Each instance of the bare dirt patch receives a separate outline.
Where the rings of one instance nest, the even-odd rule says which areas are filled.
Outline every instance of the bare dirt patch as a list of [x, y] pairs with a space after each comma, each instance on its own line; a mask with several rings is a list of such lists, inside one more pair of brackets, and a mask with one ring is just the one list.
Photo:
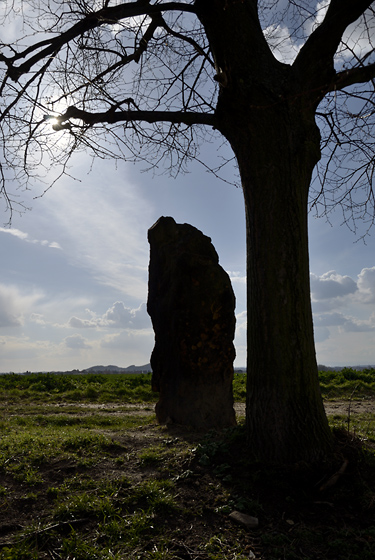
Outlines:
[[154, 412], [155, 403], [94, 403], [88, 403], [81, 402], [79, 403], [67, 403], [51, 404], [47, 404], [46, 407], [49, 407], [54, 410], [60, 410], [65, 411], [73, 408], [75, 412], [80, 409], [84, 412], [89, 411], [100, 414], [112, 414], [116, 415], [123, 414], [128, 414], [135, 415], [133, 414], [148, 415]]
[[[345, 400], [332, 400], [324, 402], [325, 409], [328, 416], [337, 415], [344, 416], [349, 414], [354, 416], [361, 414], [375, 414], [375, 399], [370, 399], [352, 400], [353, 401]], [[237, 417], [245, 417], [246, 403], [235, 403], [235, 408]]]
[[348, 401], [350, 400], [341, 400], [325, 401], [324, 405], [328, 416], [333, 415], [345, 415], [352, 414], [350, 415], [369, 414], [375, 414], [375, 399], [371, 398], [365, 399]]
[[[83, 410], [90, 410], [97, 413], [123, 414], [127, 413], [143, 415], [148, 415], [154, 411], [155, 403], [129, 403], [125, 404], [119, 403], [79, 403], [75, 404], [61, 403], [57, 407], [62, 409], [70, 407], [79, 408]], [[328, 416], [335, 415], [343, 415], [375, 414], [375, 398], [365, 398], [367, 399], [354, 400], [342, 399], [328, 400], [324, 401], [324, 406]], [[246, 404], [242, 402], [236, 402], [234, 406], [238, 420], [245, 417], [246, 409]], [[50, 405], [55, 408], [56, 405]]]

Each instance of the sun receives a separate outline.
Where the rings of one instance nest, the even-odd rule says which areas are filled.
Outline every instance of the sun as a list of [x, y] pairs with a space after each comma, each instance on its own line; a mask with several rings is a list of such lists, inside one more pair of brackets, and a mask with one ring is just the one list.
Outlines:
[[41, 126], [40, 134], [44, 137], [44, 143], [48, 145], [52, 149], [57, 149], [64, 150], [68, 147], [70, 140], [70, 135], [64, 134], [59, 134], [60, 131], [64, 131], [70, 127], [66, 124], [61, 125], [60, 117], [62, 113], [53, 110], [53, 113], [48, 113], [44, 107], [44, 112], [42, 108], [39, 118], [39, 123]]
[[47, 123], [53, 127], [53, 126], [58, 124], [59, 123], [58, 118], [52, 115], [48, 114], [44, 114], [43, 116], [43, 120], [47, 122], [49, 122]]

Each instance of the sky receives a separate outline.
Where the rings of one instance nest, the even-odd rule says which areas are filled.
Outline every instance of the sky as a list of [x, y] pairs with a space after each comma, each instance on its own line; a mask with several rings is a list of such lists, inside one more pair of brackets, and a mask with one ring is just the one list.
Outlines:
[[[190, 223], [210, 237], [219, 255], [220, 264], [229, 273], [236, 296], [236, 368], [246, 365], [246, 313], [245, 218], [242, 190], [219, 180], [197, 163], [191, 166], [190, 173], [173, 178], [141, 172], [141, 167], [124, 162], [116, 166], [110, 161], [97, 161], [89, 174], [89, 162], [82, 156], [75, 161], [74, 172], [79, 181], [66, 177], [41, 197], [33, 199], [44, 191], [45, 184], [21, 195], [32, 208], [22, 215], [14, 214], [11, 228], [0, 227], [0, 255], [2, 266], [0, 285], [0, 372], [49, 371], [81, 370], [96, 365], [115, 365], [123, 367], [148, 364], [154, 343], [153, 329], [146, 310], [149, 254], [147, 231], [160, 216], [171, 216], [179, 223]], [[310, 265], [317, 359], [323, 365], [375, 365], [375, 232], [364, 243], [341, 224], [338, 212], [330, 223], [310, 216]]]
[[[74, 158], [72, 169], [75, 180], [66, 175], [42, 197], [47, 183], [37, 183], [32, 191], [19, 193], [30, 210], [21, 215], [14, 213], [11, 229], [4, 226], [9, 217], [5, 213], [0, 220], [0, 372], [49, 371], [81, 370], [96, 365], [116, 365], [121, 367], [149, 364], [155, 337], [146, 311], [149, 250], [147, 232], [160, 216], [171, 216], [179, 223], [190, 223], [210, 237], [219, 255], [221, 266], [229, 273], [236, 296], [236, 368], [246, 365], [246, 276], [244, 203], [241, 189], [219, 180], [196, 161], [190, 166], [189, 173], [175, 178], [143, 171], [142, 167], [131, 163], [96, 160], [89, 174], [91, 160], [81, 154]], [[332, 215], [330, 223], [310, 216], [310, 256], [311, 286], [317, 359], [320, 365], [375, 365], [375, 231], [363, 242], [344, 225], [339, 211]], [[215, 144], [202, 147], [202, 160], [211, 161], [216, 149]], [[286, 50], [294, 55], [286, 33]]]

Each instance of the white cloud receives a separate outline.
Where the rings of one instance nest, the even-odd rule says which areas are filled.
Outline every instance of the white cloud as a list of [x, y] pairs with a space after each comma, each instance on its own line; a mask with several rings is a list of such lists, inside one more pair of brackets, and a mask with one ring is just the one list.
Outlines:
[[6, 336], [0, 337], [1, 353], [1, 364], [0, 371], [3, 372], [11, 371], [18, 372], [30, 370], [37, 371], [44, 371], [48, 368], [43, 365], [47, 359], [51, 359], [51, 363], [56, 358], [57, 347], [49, 341], [43, 340], [33, 340], [29, 337], [22, 334], [19, 336]]
[[[114, 35], [120, 34], [124, 29], [135, 28], [139, 29], [138, 33], [142, 36], [147, 29], [151, 20], [149, 16], [135, 16], [125, 20], [124, 22], [119, 22], [109, 26], [108, 27], [111, 33]], [[162, 30], [156, 29], [156, 35], [162, 33]]]
[[323, 0], [319, 2], [318, 1], [316, 8], [316, 15], [315, 20], [313, 25], [313, 29], [314, 29], [323, 22], [324, 19], [326, 14], [331, 0]]
[[[313, 300], [315, 340], [319, 362], [329, 365], [336, 364], [357, 364], [375, 363], [375, 314], [373, 310], [373, 304], [375, 300], [375, 267], [370, 268], [363, 268], [359, 274], [356, 281], [348, 276], [343, 276], [332, 270], [321, 276], [311, 275], [311, 285]], [[335, 353], [340, 355], [340, 360], [330, 358], [328, 350], [336, 347]]]
[[310, 275], [311, 290], [313, 301], [322, 300], [342, 297], [356, 292], [358, 288], [356, 282], [348, 276], [342, 276], [334, 271], [330, 271], [320, 276], [313, 274]]
[[97, 328], [98, 325], [96, 321], [87, 319], [81, 319], [74, 316], [69, 319], [68, 324], [70, 327], [75, 328]]
[[[343, 38], [341, 50], [336, 57], [336, 62], [338, 63], [339, 67], [345, 65], [348, 59], [352, 59], [354, 56], [354, 63], [357, 64], [359, 59], [360, 59], [373, 50], [373, 44], [370, 43], [372, 30], [369, 29], [363, 17], [362, 19], [356, 21], [346, 29]], [[366, 61], [370, 63], [370, 60]]]
[[45, 326], [46, 324], [46, 322], [44, 316], [41, 314], [36, 313], [32, 313], [29, 318], [30, 322], [40, 325]]
[[[326, 327], [339, 327], [340, 332], [368, 332], [375, 331], [375, 317], [374, 313], [369, 319], [361, 319], [343, 315], [345, 314], [335, 312], [325, 313], [314, 315], [314, 322], [315, 332], [318, 329], [324, 329], [324, 332], [329, 332]], [[321, 337], [321, 331], [318, 331], [319, 335]]]
[[243, 311], [236, 315], [236, 323], [235, 338], [234, 340], [236, 352], [235, 367], [246, 367], [247, 353], [247, 312]]
[[103, 317], [104, 324], [114, 327], [124, 327], [128, 326], [131, 321], [132, 313], [130, 309], [126, 308], [123, 302], [118, 301], [114, 303], [110, 310], [109, 308]]
[[151, 324], [151, 320], [147, 313], [146, 304], [142, 303], [138, 308], [132, 309], [125, 306], [123, 302], [117, 300], [103, 315], [99, 316], [94, 312], [86, 308], [86, 313], [90, 315], [90, 319], [82, 319], [74, 316], [69, 320], [68, 325], [73, 328], [106, 328], [104, 327], [127, 329], [127, 328], [138, 329], [150, 328]]
[[374, 314], [367, 320], [360, 320], [356, 318], [348, 318], [342, 326], [340, 330], [347, 332], [375, 332], [375, 316]]
[[[89, 177], [84, 176], [79, 187], [67, 178], [63, 178], [55, 189], [51, 190], [42, 200], [50, 220], [54, 220], [54, 227], [59, 233], [59, 238], [63, 239], [65, 253], [70, 262], [76, 266], [86, 270], [97, 282], [126, 294], [130, 298], [143, 301], [147, 296], [147, 270], [149, 258], [149, 246], [147, 240], [147, 230], [155, 220], [152, 216], [153, 205], [144, 198], [140, 189], [118, 173], [114, 173], [112, 162], [94, 163], [94, 169]], [[80, 177], [83, 164], [78, 158], [74, 162], [75, 174]], [[108, 175], [111, 175], [111, 186], [108, 185]]]
[[304, 30], [305, 37], [309, 37], [314, 30], [322, 23], [326, 15], [331, 0], [323, 0], [316, 3], [315, 12], [313, 7], [309, 7], [309, 14], [305, 13], [306, 16], [303, 22], [301, 22]]
[[320, 364], [341, 366], [356, 365], [370, 365], [375, 363], [375, 357], [374, 353], [375, 343], [375, 332], [339, 332], [333, 331], [327, 339], [320, 341], [316, 341], [318, 361]]
[[23, 315], [18, 307], [16, 302], [14, 298], [10, 299], [4, 294], [4, 290], [0, 288], [0, 327], [17, 327], [22, 326], [23, 322]]
[[0, 226], [0, 231], [1, 233], [5, 233], [11, 235], [20, 239], [25, 240], [28, 238], [28, 234], [18, 229], [9, 229], [1, 227]]
[[0, 327], [19, 327], [23, 325], [25, 320], [25, 316], [35, 304], [42, 296], [42, 294], [37, 292], [25, 293], [21, 292], [20, 289], [15, 286], [0, 284]]
[[362, 270], [358, 276], [358, 288], [360, 293], [360, 297], [364, 302], [369, 303], [375, 303], [375, 266], [371, 268], [366, 268], [362, 269]]
[[88, 349], [92, 347], [88, 344], [87, 345], [86, 339], [79, 334], [76, 334], [69, 336], [64, 339], [65, 346], [70, 349], [75, 349], [73, 350], [82, 349]]
[[126, 350], [132, 348], [142, 348], [145, 342], [150, 349], [150, 353], [154, 342], [154, 334], [152, 328], [148, 329], [144, 329], [136, 331], [128, 329], [120, 332], [107, 335], [100, 341], [100, 346], [103, 348]]
[[314, 318], [314, 323], [315, 327], [320, 327], [337, 326], [342, 325], [348, 320], [342, 313], [334, 312], [329, 313], [324, 313], [317, 315], [315, 319]]
[[232, 284], [245, 284], [246, 286], [246, 276], [243, 275], [243, 273], [235, 271], [226, 271], [228, 275], [230, 278]]
[[11, 229], [0, 227], [0, 233], [3, 233], [11, 235], [29, 243], [38, 244], [52, 248], [61, 249], [60, 244], [56, 242], [51, 242], [47, 240], [30, 239], [29, 234], [18, 229]]
[[342, 276], [334, 271], [330, 271], [320, 276], [313, 274], [310, 275], [311, 290], [314, 309], [316, 311], [321, 311], [340, 306], [356, 303], [366, 304], [375, 302], [375, 267], [370, 268], [363, 268], [359, 274], [357, 282], [349, 276]]
[[285, 25], [278, 25], [272, 24], [266, 28], [263, 32], [268, 43], [276, 59], [286, 64], [292, 64], [296, 57], [301, 47], [294, 42], [289, 30]]

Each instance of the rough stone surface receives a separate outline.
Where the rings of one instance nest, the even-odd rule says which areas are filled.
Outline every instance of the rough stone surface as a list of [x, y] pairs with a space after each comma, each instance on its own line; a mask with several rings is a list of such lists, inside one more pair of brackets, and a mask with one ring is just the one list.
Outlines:
[[235, 298], [229, 277], [219, 264], [219, 260], [210, 238], [189, 224], [177, 224], [172, 217], [162, 217], [147, 231], [150, 245], [148, 312], [151, 317], [155, 334], [155, 344], [151, 358], [153, 390], [161, 393], [155, 410], [159, 423], [178, 423], [200, 429], [221, 428], [236, 424], [232, 393], [233, 365], [235, 354], [233, 342], [235, 327]]
[[233, 511], [230, 515], [229, 513], [229, 518], [236, 523], [239, 524], [248, 529], [253, 529], [258, 527], [259, 523], [259, 522], [258, 518], [248, 515], [238, 511]]

